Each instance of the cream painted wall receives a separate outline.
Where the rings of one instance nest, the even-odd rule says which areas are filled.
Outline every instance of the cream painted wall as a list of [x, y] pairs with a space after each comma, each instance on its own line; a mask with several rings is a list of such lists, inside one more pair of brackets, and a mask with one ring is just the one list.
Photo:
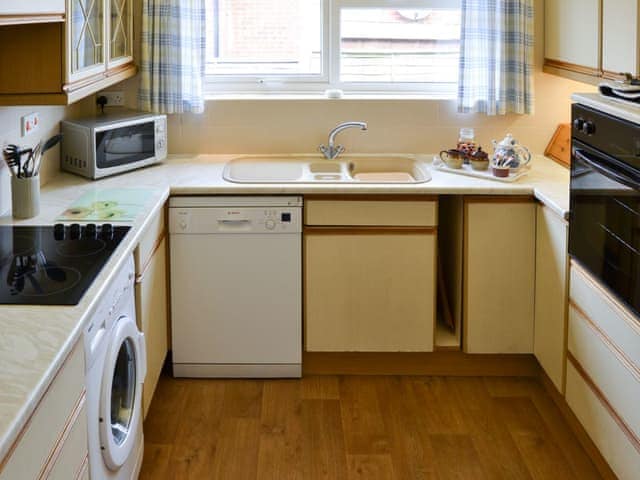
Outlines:
[[[41, 139], [46, 139], [59, 132], [59, 122], [64, 119], [91, 114], [94, 110], [94, 98], [92, 97], [67, 107], [59, 106], [0, 107], [0, 148], [5, 144], [12, 143], [27, 146], [34, 146]], [[46, 154], [41, 169], [41, 181], [44, 185], [59, 172], [59, 147], [55, 147]], [[10, 181], [8, 169], [3, 161], [0, 161], [0, 215], [10, 209]], [[35, 111], [40, 112], [40, 130], [26, 137], [21, 137], [20, 117]]]
[[[455, 101], [369, 100], [214, 100], [207, 102], [205, 114], [199, 115], [173, 115], [169, 117], [169, 148], [171, 153], [250, 153], [313, 152], [320, 143], [325, 143], [328, 131], [339, 122], [350, 120], [368, 121], [369, 132], [348, 131], [341, 134], [340, 141], [352, 152], [435, 152], [455, 144], [460, 127], [474, 127], [479, 141], [489, 149], [491, 139], [502, 138], [508, 131], [535, 153], [543, 152], [558, 124], [570, 120], [570, 94], [577, 91], [595, 91], [592, 86], [559, 78], [542, 72], [544, 28], [544, 0], [536, 0], [536, 114], [531, 116], [510, 115], [502, 117], [456, 113]], [[132, 79], [127, 87], [129, 104], [135, 106], [136, 79]]]

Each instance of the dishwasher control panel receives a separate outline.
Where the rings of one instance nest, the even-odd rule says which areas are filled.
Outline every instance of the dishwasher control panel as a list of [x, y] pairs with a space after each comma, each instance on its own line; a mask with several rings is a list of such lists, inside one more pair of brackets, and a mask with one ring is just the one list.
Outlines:
[[169, 217], [169, 229], [171, 234], [201, 234], [268, 233], [281, 234], [290, 233], [300, 233], [302, 229], [301, 215], [302, 209], [298, 207], [275, 207], [271, 206], [257, 207], [239, 207], [226, 206], [222, 207], [171, 207]]

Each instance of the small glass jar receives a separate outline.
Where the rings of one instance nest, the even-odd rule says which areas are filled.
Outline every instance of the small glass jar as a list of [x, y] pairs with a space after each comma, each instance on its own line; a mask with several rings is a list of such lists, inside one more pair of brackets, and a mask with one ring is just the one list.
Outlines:
[[473, 128], [461, 128], [460, 130], [458, 143], [457, 145], [457, 149], [463, 152], [467, 158], [473, 155], [477, 150], [477, 145], [475, 141], [475, 136]]

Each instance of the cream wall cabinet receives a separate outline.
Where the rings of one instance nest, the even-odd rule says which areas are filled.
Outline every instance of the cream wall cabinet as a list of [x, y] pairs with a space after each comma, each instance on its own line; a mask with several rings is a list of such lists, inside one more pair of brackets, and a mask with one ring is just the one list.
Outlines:
[[544, 71], [595, 84], [605, 78], [620, 78], [621, 73], [640, 74], [639, 48], [640, 22], [638, 0], [545, 0], [545, 54]]
[[539, 362], [559, 392], [564, 392], [566, 331], [568, 296], [568, 273], [569, 269], [568, 248], [568, 223], [547, 207], [538, 204], [536, 226], [535, 309], [534, 352]]
[[602, 9], [602, 67], [606, 76], [627, 72], [637, 75], [640, 71], [639, 66], [639, 57], [640, 53], [639, 46], [639, 13], [638, 0], [603, 0]]
[[0, 63], [13, 67], [0, 69], [0, 105], [66, 104], [74, 102], [132, 76], [137, 72], [133, 60], [133, 0], [66, 0], [63, 19], [65, 23], [23, 24], [7, 26], [0, 29]]
[[395, 204], [388, 200], [349, 201], [311, 200], [305, 202], [307, 228], [304, 232], [305, 264], [305, 347], [307, 351], [371, 351], [384, 352], [417, 351], [425, 352], [433, 350], [435, 321], [436, 277], [436, 202], [432, 200], [403, 200]]
[[136, 310], [138, 326], [145, 336], [147, 359], [147, 372], [144, 382], [142, 399], [144, 416], [146, 417], [168, 350], [167, 266], [166, 259], [167, 255], [166, 234], [163, 210], [151, 221], [134, 254], [137, 275], [136, 284]]
[[6, 458], [0, 462], [0, 480], [33, 479], [68, 479], [77, 478], [87, 460], [88, 454], [87, 431], [87, 421], [85, 405], [85, 371], [83, 343], [79, 341], [76, 345], [55, 377]]
[[533, 353], [534, 349], [535, 236], [536, 204], [529, 198], [498, 199], [494, 198], [470, 197], [465, 199], [464, 207], [465, 225], [464, 239], [463, 334], [464, 351], [468, 353]]
[[551, 64], [584, 73], [597, 75], [600, 67], [600, 0], [545, 0], [545, 63]]

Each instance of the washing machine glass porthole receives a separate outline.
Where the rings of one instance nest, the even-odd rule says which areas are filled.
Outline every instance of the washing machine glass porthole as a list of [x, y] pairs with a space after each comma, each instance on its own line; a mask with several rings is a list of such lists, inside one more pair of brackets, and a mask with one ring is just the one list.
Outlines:
[[127, 338], [121, 345], [116, 360], [114, 370], [111, 394], [111, 431], [116, 445], [120, 446], [126, 439], [129, 433], [131, 421], [134, 411], [136, 387], [136, 368], [135, 347], [131, 338]]

